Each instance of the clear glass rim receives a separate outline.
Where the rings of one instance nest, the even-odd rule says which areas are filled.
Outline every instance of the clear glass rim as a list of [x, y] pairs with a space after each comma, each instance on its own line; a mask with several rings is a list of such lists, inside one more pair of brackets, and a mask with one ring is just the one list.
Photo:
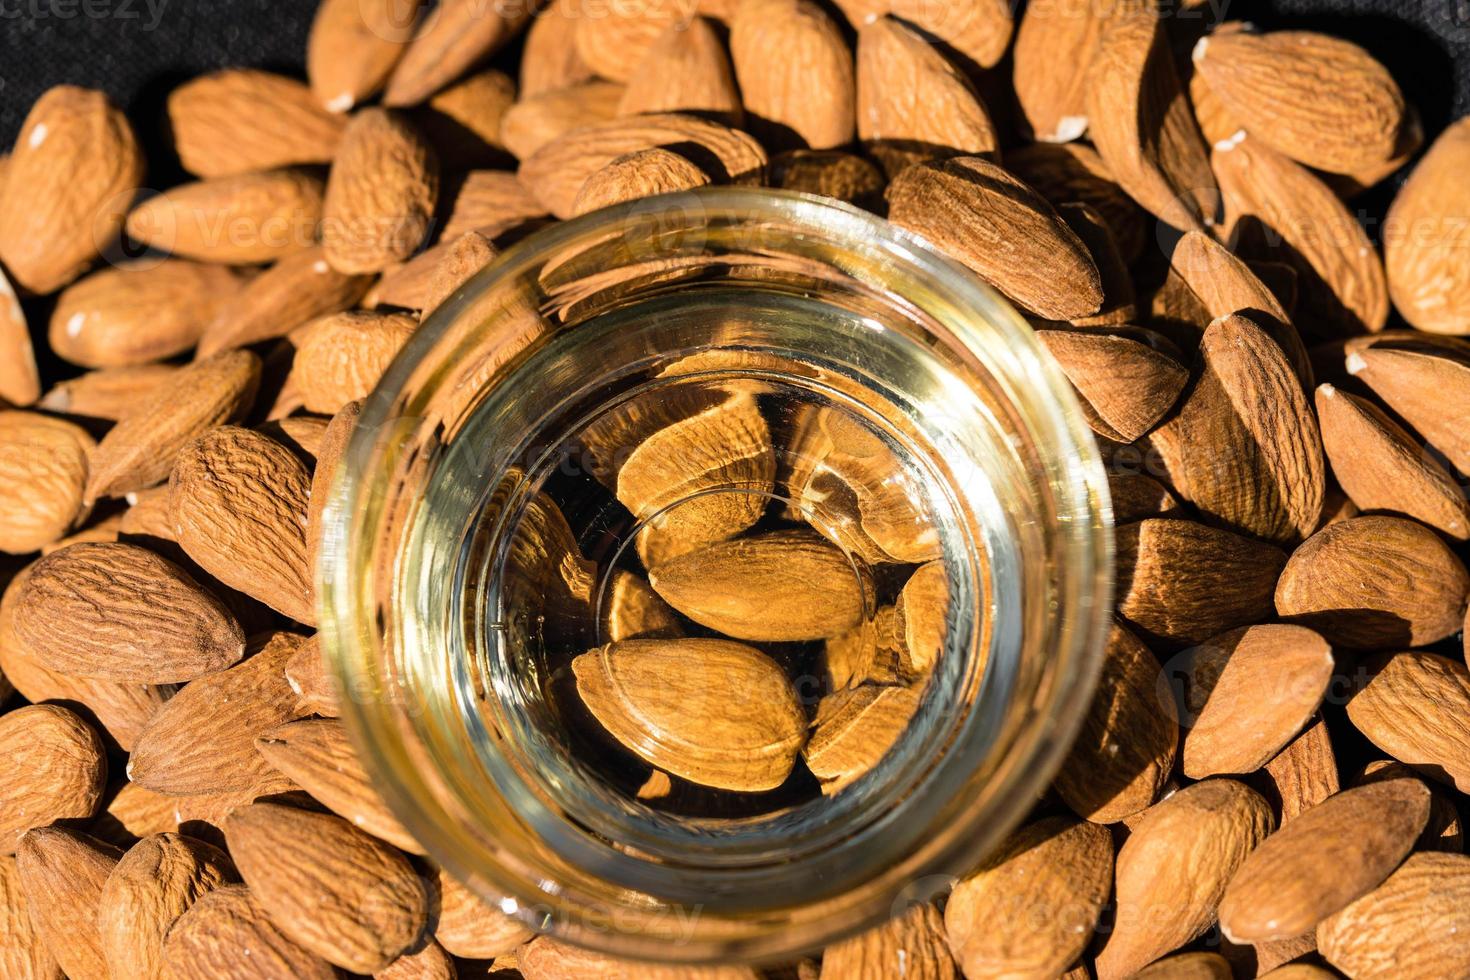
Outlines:
[[[1048, 462], [1058, 471], [1047, 476], [1062, 518], [1056, 530], [1059, 552], [1066, 555], [1066, 628], [1058, 632], [1052, 654], [1057, 663], [1053, 685], [1010, 747], [1013, 764], [998, 772], [997, 804], [972, 809], [944, 839], [933, 841], [923, 866], [939, 877], [971, 867], [1023, 818], [1052, 776], [1081, 721], [1097, 675], [1111, 607], [1112, 548], [1110, 508], [1100, 458], [1069, 382], [1036, 340], [1030, 327], [998, 293], [916, 236], [852, 206], [809, 195], [761, 189], [707, 188], [690, 194], [706, 217], [753, 223], [776, 221], [843, 246], [877, 254], [928, 292], [902, 298], [923, 307], [939, 304], [954, 314], [945, 321], [969, 353], [991, 363], [998, 353], [975, 325], [998, 331], [1007, 351], [1002, 366], [1041, 440], [1055, 450]], [[370, 518], [387, 490], [388, 477], [379, 465], [383, 443], [416, 369], [433, 358], [441, 339], [475, 298], [536, 268], [543, 257], [607, 235], [657, 204], [648, 199], [596, 212], [537, 232], [504, 253], [425, 321], [366, 400], [323, 517], [325, 532], [317, 574], [322, 644], [343, 692], [378, 691], [373, 667], [380, 656], [374, 590], [368, 586], [379, 524]], [[404, 768], [406, 758], [395, 716], [404, 709], [390, 699], [343, 697], [341, 716], [375, 785], [391, 810], [433, 857], [452, 872], [475, 882], [495, 878], [465, 859], [446, 814], [425, 811], [422, 782]], [[631, 957], [696, 961], [793, 955], [810, 946], [806, 942], [731, 943], [718, 937], [696, 940], [671, 954], [633, 936], [613, 936], [563, 923], [535, 922], [563, 939]], [[842, 931], [851, 932], [888, 912], [876, 899]]]

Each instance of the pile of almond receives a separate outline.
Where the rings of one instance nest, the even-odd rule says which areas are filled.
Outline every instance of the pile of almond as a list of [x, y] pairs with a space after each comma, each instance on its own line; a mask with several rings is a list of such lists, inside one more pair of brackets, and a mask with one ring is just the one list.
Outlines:
[[[1470, 671], [1457, 641], [1467, 609], [1470, 501], [1470, 119], [1449, 124], [1426, 148], [1416, 113], [1382, 65], [1358, 46], [1310, 31], [1258, 32], [1134, 0], [1032, 2], [1017, 19], [1001, 0], [932, 4], [909, 0], [719, 0], [531, 5], [470, 0], [325, 0], [307, 50], [307, 82], [243, 67], [187, 81], [167, 101], [174, 153], [195, 181], [153, 191], [132, 124], [102, 93], [62, 85], [37, 100], [0, 174], [0, 550], [8, 554], [0, 628], [0, 977], [88, 980], [327, 977], [726, 978], [1429, 978], [1470, 976], [1470, 871], [1459, 811], [1470, 788]], [[1109, 468], [1117, 530], [1117, 613], [1097, 694], [1069, 758], [1029, 821], [981, 869], [956, 868], [953, 889], [881, 926], [782, 968], [656, 968], [614, 960], [533, 934], [438, 870], [378, 798], [344, 734], [314, 635], [313, 563], [322, 501], [363, 398], [425, 315], [528, 230], [616, 202], [719, 183], [767, 184], [850, 200], [922, 235], [1014, 301], [1075, 386]], [[931, 656], [944, 624], [895, 631], [893, 608], [862, 636], [823, 626], [832, 690], [847, 690], [840, 756], [825, 779], [858, 778], [910, 689], [872, 666]], [[678, 779], [761, 788], [825, 741], [792, 709], [778, 759], [656, 759], [649, 797]], [[689, 640], [620, 643], [643, 671], [662, 660], [673, 691]], [[625, 638], [660, 628], [648, 580], [626, 579]], [[1389, 178], [1403, 181], [1383, 225], [1366, 234], [1356, 195]], [[597, 699], [613, 657], [576, 671], [583, 697], [613, 735], [625, 720]], [[44, 324], [51, 353], [77, 370], [63, 380], [39, 377], [31, 338]], [[914, 593], [942, 606], [943, 576], [913, 570]], [[749, 647], [700, 654], [745, 671]], [[665, 598], [684, 593], [668, 568], [651, 578]]]

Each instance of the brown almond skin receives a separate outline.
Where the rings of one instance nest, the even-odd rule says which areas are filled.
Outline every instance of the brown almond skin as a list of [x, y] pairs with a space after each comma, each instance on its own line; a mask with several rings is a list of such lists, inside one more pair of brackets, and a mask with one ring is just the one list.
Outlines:
[[125, 852], [101, 889], [97, 918], [102, 950], [114, 977], [156, 978], [162, 975], [165, 937], [176, 920], [202, 895], [236, 878], [229, 857], [212, 845], [173, 833], [161, 833], [145, 838]]
[[405, 314], [387, 314], [363, 311], [351, 311], [326, 316], [303, 327], [299, 332], [292, 369], [292, 377], [308, 412], [333, 415], [349, 402], [364, 398], [371, 393], [384, 371], [418, 326], [417, 320]]
[[1095, 15], [1085, 3], [1068, 2], [1026, 8], [1017, 29], [1013, 57], [1012, 81], [1026, 127], [1032, 139], [1055, 143], [1065, 142], [1082, 136], [1088, 124], [1086, 98], [1089, 69], [1107, 18]]
[[[1444, 455], [1459, 473], [1470, 473], [1470, 431], [1460, 423], [1470, 408], [1470, 352], [1461, 348], [1415, 344], [1397, 346], [1381, 343], [1349, 351], [1346, 358], [1347, 371], [1353, 377], [1366, 384], [1397, 416], [1402, 418], [1425, 440]], [[1420, 334], [1415, 340], [1428, 336]]]
[[1470, 785], [1470, 738], [1460, 721], [1470, 709], [1470, 672], [1462, 662], [1425, 652], [1411, 651], [1376, 657], [1363, 665], [1368, 676], [1348, 702], [1347, 715], [1353, 725], [1384, 752], [1430, 777], [1454, 786], [1464, 793]]
[[944, 920], [933, 903], [915, 904], [886, 923], [830, 946], [824, 951], [820, 977], [833, 980], [849, 977], [901, 975], [919, 980], [956, 980], [960, 975], [945, 937]]
[[307, 521], [307, 546], [309, 575], [316, 580], [316, 557], [323, 533], [322, 516], [331, 497], [337, 472], [361, 412], [361, 403], [354, 401], [347, 404], [333, 416], [324, 434], [312, 473], [309, 491]]
[[214, 316], [232, 300], [240, 282], [229, 269], [178, 259], [136, 261], [99, 270], [73, 284], [60, 295], [50, 322], [49, 340], [52, 351], [73, 364], [94, 368], [134, 366], [172, 357], [192, 348]]
[[16, 406], [26, 406], [36, 401], [41, 395], [41, 381], [26, 315], [15, 294], [15, 288], [0, 269], [0, 400]]
[[1085, 950], [1111, 888], [1113, 849], [1111, 836], [1105, 828], [1063, 817], [1048, 817], [1016, 831], [990, 860], [978, 871], [956, 885], [947, 902], [944, 919], [949, 946], [967, 976], [1000, 975], [1019, 978], [1054, 977]]
[[1134, 980], [1230, 980], [1234, 976], [1230, 963], [1220, 954], [1208, 952], [1195, 952], [1174, 955], [1158, 961], [1145, 968], [1134, 975]]
[[22, 835], [32, 828], [46, 826], [64, 819], [87, 819], [96, 813], [106, 781], [107, 765], [101, 740], [85, 721], [68, 709], [54, 705], [33, 705], [14, 709], [0, 717], [0, 752], [7, 761], [4, 779], [0, 781], [0, 854], [13, 854]]
[[1193, 780], [1217, 774], [1254, 772], [1277, 754], [1313, 718], [1333, 678], [1334, 660], [1329, 645], [1313, 631], [1297, 626], [1266, 624], [1230, 631], [1186, 653], [1184, 703], [1188, 711], [1182, 757], [1182, 771]]
[[524, 97], [510, 107], [502, 118], [501, 135], [503, 143], [517, 160], [525, 161], [543, 147], [580, 127], [615, 119], [625, 90], [623, 85], [599, 79], [591, 79], [566, 88]]
[[1440, 977], [1465, 975], [1470, 969], [1470, 951], [1461, 939], [1470, 925], [1470, 855], [1422, 853], [1413, 855], [1379, 887], [1321, 923], [1317, 929], [1318, 946], [1327, 962], [1358, 980], [1429, 980]]
[[1279, 753], [1247, 780], [1270, 802], [1281, 826], [1338, 792], [1341, 786], [1340, 773], [1326, 722], [1319, 717]]
[[48, 390], [37, 404], [38, 408], [85, 417], [116, 421], [135, 408], [140, 397], [144, 397], [157, 385], [177, 372], [180, 368], [171, 364], [151, 364], [142, 366], [91, 371], [58, 383]]
[[[1449, 853], [1463, 853], [1463, 831], [1457, 807], [1445, 787], [1429, 785], [1431, 798], [1428, 820], [1415, 845], [1415, 850], [1442, 851]], [[1419, 774], [1409, 766], [1393, 760], [1379, 759], [1367, 764], [1351, 783], [1356, 786], [1403, 778], [1419, 779]]]
[[364, 974], [383, 969], [418, 942], [428, 924], [428, 897], [425, 885], [404, 856], [335, 816], [305, 811], [272, 803], [257, 803], [238, 809], [227, 818], [225, 828], [232, 853], [248, 886], [288, 936], [334, 964]]
[[1036, 333], [1092, 409], [1088, 422], [1102, 435], [1127, 444], [1136, 441], [1162, 420], [1179, 398], [1189, 378], [1189, 371], [1174, 359], [1131, 337], [1094, 330], [1065, 331], [1041, 330]]
[[101, 92], [64, 84], [47, 90], [30, 109], [6, 166], [6, 179], [0, 183], [0, 256], [10, 276], [33, 293], [50, 293], [78, 276], [118, 234], [134, 193], [144, 177], [145, 162], [127, 118]]
[[138, 739], [128, 762], [129, 778], [157, 792], [185, 795], [214, 794], [244, 791], [275, 772], [254, 747], [254, 738], [293, 719], [298, 711], [296, 697], [283, 676], [285, 665], [301, 647], [302, 637], [279, 632], [257, 642], [251, 657], [234, 667], [199, 678], [186, 686], [156, 713]]
[[477, 170], [466, 174], [454, 192], [451, 209], [440, 236], [440, 241], [452, 241], [464, 234], [483, 230], [487, 237], [494, 238], [500, 233], [546, 215], [546, 209], [535, 200], [513, 172], [490, 170]]
[[1123, 626], [1115, 623], [1110, 630], [1098, 686], [1073, 746], [1056, 777], [1055, 786], [1064, 801], [1080, 816], [1097, 823], [1116, 823], [1151, 806], [1166, 784], [1174, 767], [1179, 735], [1176, 704], [1162, 680], [1160, 664], [1148, 648]]
[[36, 561], [14, 602], [14, 627], [19, 638], [37, 660], [50, 669], [82, 676], [149, 684], [180, 682], [228, 667], [239, 660], [244, 650], [244, 634], [231, 612], [181, 568], [147, 549], [126, 543], [76, 543]]
[[[335, 980], [341, 975], [331, 964], [300, 946], [283, 934], [245, 885], [227, 885], [214, 889], [199, 898], [175, 923], [169, 931], [164, 944], [165, 980], [187, 980], [204, 977], [220, 980]], [[252, 950], [248, 962], [239, 955], [242, 949]]]
[[443, 948], [432, 940], [427, 940], [419, 949], [404, 954], [387, 967], [374, 975], [374, 980], [457, 980], [458, 974], [454, 961]]
[[836, 4], [856, 30], [885, 14], [910, 23], [974, 64], [968, 69], [995, 67], [1007, 50], [1013, 30], [1013, 7], [999, 0], [983, 0], [956, 8], [935, 7], [918, 0], [839, 0]]
[[0, 551], [25, 555], [61, 538], [83, 517], [85, 489], [96, 443], [84, 429], [70, 422], [28, 411], [0, 410]]
[[320, 223], [324, 185], [319, 177], [301, 169], [283, 169], [211, 179], [180, 185], [140, 203], [128, 215], [126, 229], [130, 238], [182, 257], [215, 263], [246, 264], [270, 262], [315, 244]]
[[1188, 520], [1158, 517], [1117, 528], [1118, 614], [1135, 626], [1141, 638], [1163, 649], [1201, 642], [1223, 631], [1267, 618], [1271, 611], [1271, 595], [1287, 556], [1273, 546]]
[[1407, 432], [1371, 401], [1327, 385], [1320, 385], [1316, 394], [1316, 408], [1321, 424], [1324, 448], [1340, 485], [1360, 510], [1396, 512], [1411, 517], [1461, 542], [1470, 537], [1470, 501], [1452, 475]]
[[1470, 335], [1470, 302], [1467, 298], [1467, 274], [1460, 256], [1463, 240], [1456, 218], [1470, 212], [1470, 201], [1462, 176], [1470, 159], [1470, 123], [1462, 119], [1448, 127], [1435, 141], [1396, 196], [1384, 224], [1385, 261], [1390, 293], [1395, 309], [1416, 328], [1436, 333]]
[[0, 975], [17, 980], [64, 980], [61, 971], [32, 922], [15, 857], [0, 856]]
[[384, 84], [413, 37], [422, 0], [327, 0], [318, 7], [307, 39], [306, 68], [312, 94], [324, 109], [338, 113], [346, 112], [359, 102], [377, 93]]
[[661, 194], [674, 193], [708, 185], [711, 179], [692, 162], [672, 151], [657, 147], [620, 156], [590, 176], [577, 195], [573, 208], [577, 215], [616, 204]]
[[706, 546], [653, 567], [648, 582], [671, 607], [703, 625], [734, 638], [759, 641], [788, 641], [820, 639], [840, 634], [857, 625], [864, 615], [865, 586], [840, 550], [811, 532], [778, 531]]
[[284, 336], [314, 318], [350, 308], [367, 293], [372, 281], [368, 276], [342, 274], [332, 268], [320, 246], [289, 253], [242, 288], [232, 304], [213, 321], [200, 339], [196, 356], [202, 359], [224, 350], [241, 347]]
[[170, 479], [170, 507], [179, 545], [204, 569], [223, 582], [299, 622], [315, 624], [314, 590], [307, 560], [306, 527], [310, 477], [304, 465], [289, 450], [258, 432], [233, 426], [217, 426], [185, 447], [178, 455]]
[[595, 77], [595, 72], [581, 58], [576, 46], [576, 32], [580, 18], [571, 4], [549, 4], [532, 20], [523, 45], [519, 80], [522, 97], [567, 88]]
[[277, 769], [297, 783], [321, 803], [359, 828], [408, 852], [423, 853], [422, 847], [397, 820], [375, 790], [341, 723], [330, 719], [302, 719], [274, 729], [255, 740], [257, 750]]
[[710, 21], [700, 16], [667, 28], [645, 54], [638, 70], [628, 82], [619, 103], [618, 115], [658, 112], [689, 112], [740, 126], [743, 122], [744, 112], [723, 40]]
[[123, 852], [81, 832], [52, 827], [30, 830], [22, 839], [16, 856], [20, 882], [35, 930], [70, 980], [109, 980], [110, 973], [103, 954], [96, 920], [102, 889]]
[[227, 69], [190, 80], [169, 94], [167, 110], [176, 150], [185, 169], [202, 177], [219, 177], [273, 169], [287, 165], [329, 162], [336, 151], [344, 124], [342, 118], [319, 108], [306, 84], [283, 76], [251, 69]]
[[345, 131], [328, 179], [323, 206], [322, 240], [326, 262], [343, 275], [362, 275], [380, 272], [413, 254], [428, 234], [438, 196], [438, 166], [432, 149], [406, 120], [381, 108], [369, 108], [354, 114]]
[[1071, 201], [1086, 204], [1102, 216], [1112, 232], [1124, 260], [1131, 263], [1141, 255], [1147, 243], [1146, 214], [1117, 184], [1110, 170], [1094, 148], [1080, 143], [1053, 144], [1037, 143], [1006, 150], [1005, 167], [1035, 189], [1056, 208]]
[[1320, 921], [1377, 887], [1410, 851], [1429, 817], [1430, 791], [1415, 778], [1389, 780], [1343, 791], [1310, 809], [1261, 844], [1239, 868], [1220, 902], [1220, 926], [1231, 941], [1253, 943], [1294, 938], [1312, 931]]
[[441, 868], [432, 883], [431, 898], [438, 914], [434, 917], [434, 939], [456, 957], [474, 959], [492, 959], [512, 952], [533, 938], [534, 932], [497, 908], [487, 904]]
[[87, 500], [142, 491], [166, 480], [179, 451], [196, 437], [215, 426], [238, 420], [247, 412], [256, 395], [260, 383], [261, 363], [250, 351], [227, 351], [187, 366], [168, 376], [135, 400], [134, 408], [105, 435], [93, 455], [87, 485]]
[[[753, 968], [741, 966], [675, 966], [620, 959], [555, 941], [550, 936], [538, 936], [515, 952], [516, 965], [525, 980], [577, 980], [594, 977], [604, 980], [758, 980], [759, 974]], [[917, 974], [923, 980], [930, 980], [930, 973]]]
[[1115, 980], [1129, 976], [1162, 955], [1200, 936], [1213, 923], [1219, 902], [1228, 883], [1247, 856], [1271, 831], [1275, 823], [1266, 801], [1243, 784], [1225, 779], [1211, 779], [1185, 787], [1144, 813], [1117, 855], [1114, 893], [1119, 913], [1113, 931], [1096, 959], [1097, 980]]
[[749, 114], [752, 131], [759, 133], [763, 124], [773, 131], [761, 140], [767, 146], [794, 138], [805, 147], [818, 150], [842, 147], [853, 139], [855, 86], [853, 55], [838, 27], [820, 7], [805, 0], [746, 0], [736, 6], [730, 29], [730, 49], [744, 107]]
[[433, 17], [418, 30], [389, 77], [382, 98], [386, 106], [408, 106], [421, 102], [478, 63], [488, 59], [522, 30], [536, 9], [530, 4], [486, 7], [477, 0], [448, 0], [436, 6]]
[[1313, 628], [1336, 646], [1372, 650], [1433, 643], [1457, 633], [1463, 623], [1470, 577], [1461, 561], [1432, 531], [1415, 522], [1395, 517], [1367, 516], [1330, 525], [1300, 545], [1286, 565], [1276, 589], [1276, 610], [1283, 619]]
[[920, 234], [1027, 309], [1050, 319], [1066, 320], [1091, 314], [1100, 309], [1104, 300], [1100, 275], [1086, 247], [1043, 198], [1016, 178], [989, 161], [976, 157], [963, 157], [907, 168], [889, 187], [890, 219], [900, 226]]

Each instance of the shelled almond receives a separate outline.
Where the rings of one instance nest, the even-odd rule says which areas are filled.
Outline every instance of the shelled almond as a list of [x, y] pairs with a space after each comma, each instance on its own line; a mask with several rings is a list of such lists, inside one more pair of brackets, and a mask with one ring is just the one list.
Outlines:
[[[101, 91], [58, 85], [25, 115], [0, 183], [0, 553], [0, 748], [0, 974], [7, 978], [434, 977], [786, 978], [1463, 977], [1470, 873], [1460, 829], [1470, 781], [1470, 672], [1465, 665], [1470, 525], [1470, 120], [1435, 119], [1365, 48], [1316, 30], [1262, 31], [1135, 3], [928, 4], [915, 0], [665, 0], [609, 5], [324, 0], [315, 16], [302, 79], [244, 66], [185, 81], [167, 97], [168, 137], [189, 181], [154, 189], [134, 125]], [[1030, 318], [1098, 440], [1117, 522], [1115, 612], [1094, 693], [1049, 792], [996, 851], [932, 899], [893, 905], [893, 920], [786, 967], [644, 965], [573, 947], [433, 866], [352, 749], [348, 703], [314, 633], [323, 508], [365, 398], [432, 312], [529, 230], [617, 203], [656, 213], [658, 194], [741, 183], [819, 193], [878, 212], [966, 267]], [[775, 412], [759, 354], [725, 341], [718, 324], [709, 350], [664, 369], [662, 398], [604, 414], [581, 434], [591, 481], [631, 531], [618, 561], [588, 552], [550, 496], [533, 500], [508, 567], [558, 643], [561, 722], [603, 759], [627, 805], [684, 817], [711, 803], [723, 815], [833, 805], [897, 755], [961, 637], [987, 609], [942, 547], [941, 516], [884, 438], [829, 404]], [[1381, 226], [1356, 194], [1407, 171]]]

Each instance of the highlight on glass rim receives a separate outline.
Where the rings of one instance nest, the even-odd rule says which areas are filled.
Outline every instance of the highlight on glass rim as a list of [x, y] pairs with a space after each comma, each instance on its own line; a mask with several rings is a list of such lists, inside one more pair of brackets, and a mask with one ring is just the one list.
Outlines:
[[0, 14], [0, 411], [0, 877], [0, 980], [1251, 980], [1448, 980], [1470, 976], [1470, 497], [1470, 34], [1447, 5], [1385, 0], [265, 0], [25, 0]]

